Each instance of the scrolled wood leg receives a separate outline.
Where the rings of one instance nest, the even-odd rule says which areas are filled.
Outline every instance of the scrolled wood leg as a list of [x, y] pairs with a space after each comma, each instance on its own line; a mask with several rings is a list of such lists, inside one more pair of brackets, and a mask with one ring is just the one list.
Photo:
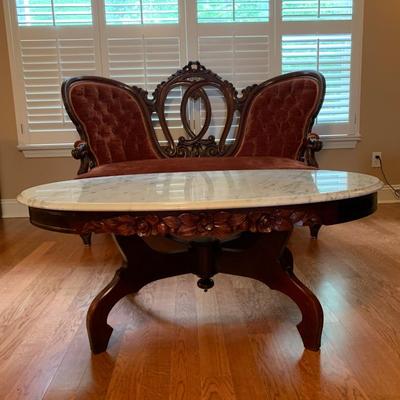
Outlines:
[[107, 347], [113, 328], [107, 324], [108, 315], [111, 310], [118, 301], [127, 295], [134, 292], [136, 290], [124, 275], [126, 268], [121, 268], [116, 273], [112, 280], [95, 298], [92, 302], [88, 310], [86, 322], [90, 345], [92, 352], [95, 354], [105, 351]]
[[[305, 348], [314, 351], [319, 351], [321, 344], [321, 338], [323, 326], [323, 311], [319, 301], [315, 295], [295, 276], [292, 269], [288, 268], [281, 262], [281, 268], [275, 264], [273, 273], [266, 276], [264, 282], [272, 289], [277, 290], [285, 294], [293, 300], [300, 309], [302, 316], [302, 320], [297, 326]], [[285, 252], [289, 251], [286, 247]]]
[[114, 236], [125, 261], [125, 266], [119, 269], [112, 280], [96, 297], [90, 305], [87, 315], [87, 329], [92, 352], [96, 354], [106, 350], [111, 335], [113, 330], [111, 326], [107, 324], [108, 315], [116, 303], [126, 295], [137, 292], [144, 286], [149, 283], [156, 280], [185, 273], [191, 272], [193, 262], [192, 255], [188, 251], [184, 251], [176, 253], [160, 253], [152, 249], [140, 238], [136, 236]]
[[227, 247], [225, 252], [220, 256], [219, 265], [219, 272], [224, 272], [256, 279], [264, 283], [272, 289], [277, 290], [291, 298], [298, 306], [302, 315], [302, 320], [297, 326], [305, 348], [314, 351], [318, 351], [320, 347], [323, 324], [323, 310], [317, 298], [293, 273], [293, 257], [286, 245], [291, 232], [272, 232], [269, 234], [253, 235], [253, 240], [249, 241], [247, 235], [232, 244], [231, 250]]

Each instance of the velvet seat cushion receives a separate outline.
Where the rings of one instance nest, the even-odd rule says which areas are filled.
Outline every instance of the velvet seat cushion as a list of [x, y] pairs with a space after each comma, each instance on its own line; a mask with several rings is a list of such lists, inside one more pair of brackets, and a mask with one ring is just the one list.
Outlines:
[[277, 157], [271, 157], [220, 157], [188, 158], [155, 159], [143, 160], [138, 160], [114, 163], [100, 165], [87, 172], [76, 177], [80, 179], [87, 178], [108, 176], [166, 172], [212, 171], [223, 170], [281, 169], [315, 169], [306, 165], [302, 162], [287, 158]]

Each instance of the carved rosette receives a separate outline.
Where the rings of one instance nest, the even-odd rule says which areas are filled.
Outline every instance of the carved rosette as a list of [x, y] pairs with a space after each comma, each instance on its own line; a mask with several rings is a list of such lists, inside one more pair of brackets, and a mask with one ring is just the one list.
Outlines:
[[168, 216], [158, 216], [154, 214], [143, 216], [124, 215], [87, 222], [77, 229], [83, 234], [88, 233], [112, 233], [125, 236], [136, 234], [140, 237], [173, 235], [184, 237], [224, 237], [234, 233], [245, 231], [264, 233], [268, 233], [272, 231], [288, 231], [292, 229], [294, 224], [307, 225], [312, 225], [320, 223], [318, 216], [308, 211], [302, 211], [290, 209], [278, 209], [269, 211], [261, 211], [237, 212], [227, 211], [191, 212]]

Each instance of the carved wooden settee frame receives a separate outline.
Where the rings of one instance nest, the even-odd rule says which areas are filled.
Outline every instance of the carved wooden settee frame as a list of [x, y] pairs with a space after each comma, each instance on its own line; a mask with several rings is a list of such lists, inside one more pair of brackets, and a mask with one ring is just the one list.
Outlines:
[[[76, 141], [71, 155], [82, 162], [77, 174], [83, 174], [102, 163], [97, 158], [93, 150], [87, 128], [78, 117], [71, 98], [71, 92], [74, 85], [83, 81], [99, 84], [111, 85], [128, 93], [138, 102], [143, 114], [143, 128], [154, 152], [149, 158], [213, 157], [241, 156], [240, 147], [246, 139], [246, 125], [242, 120], [247, 120], [253, 99], [265, 89], [281, 83], [299, 79], [307, 79], [317, 82], [318, 91], [315, 95], [315, 103], [312, 112], [303, 128], [301, 144], [294, 158], [308, 166], [319, 167], [314, 154], [322, 149], [322, 143], [317, 134], [310, 132], [316, 117], [321, 107], [325, 92], [325, 79], [320, 73], [313, 71], [299, 71], [275, 77], [260, 84], [255, 84], [244, 89], [240, 96], [231, 82], [225, 80], [198, 62], [189, 62], [186, 66], [179, 70], [157, 86], [150, 99], [147, 92], [139, 87], [127, 85], [121, 82], [101, 77], [80, 77], [72, 78], [64, 82], [62, 86], [62, 96], [66, 109], [80, 136], [80, 140]], [[186, 87], [182, 97], [180, 109], [180, 114], [185, 134], [175, 141], [169, 127], [165, 113], [166, 99], [173, 89], [180, 86]], [[226, 106], [226, 119], [220, 136], [218, 140], [212, 135], [207, 135], [210, 125], [212, 110], [209, 98], [206, 92], [205, 87], [215, 87], [224, 98]], [[205, 113], [205, 122], [198, 133], [193, 132], [188, 121], [187, 110], [187, 103], [191, 98], [195, 100], [201, 99], [204, 105]], [[166, 144], [159, 144], [152, 122], [152, 117], [155, 113], [158, 117], [159, 122]], [[234, 114], [239, 115], [239, 123], [233, 143], [227, 143], [227, 138], [232, 126]], [[267, 119], [271, 117], [266, 115]]]

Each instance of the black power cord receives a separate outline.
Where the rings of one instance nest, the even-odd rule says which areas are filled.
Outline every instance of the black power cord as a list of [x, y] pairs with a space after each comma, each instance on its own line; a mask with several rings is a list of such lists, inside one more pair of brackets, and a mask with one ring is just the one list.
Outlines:
[[400, 189], [397, 189], [392, 186], [389, 182], [384, 172], [383, 167], [383, 163], [381, 157], [378, 155], [374, 157], [377, 159], [379, 159], [380, 169], [385, 182], [390, 188], [395, 196], [395, 197], [400, 199]]

